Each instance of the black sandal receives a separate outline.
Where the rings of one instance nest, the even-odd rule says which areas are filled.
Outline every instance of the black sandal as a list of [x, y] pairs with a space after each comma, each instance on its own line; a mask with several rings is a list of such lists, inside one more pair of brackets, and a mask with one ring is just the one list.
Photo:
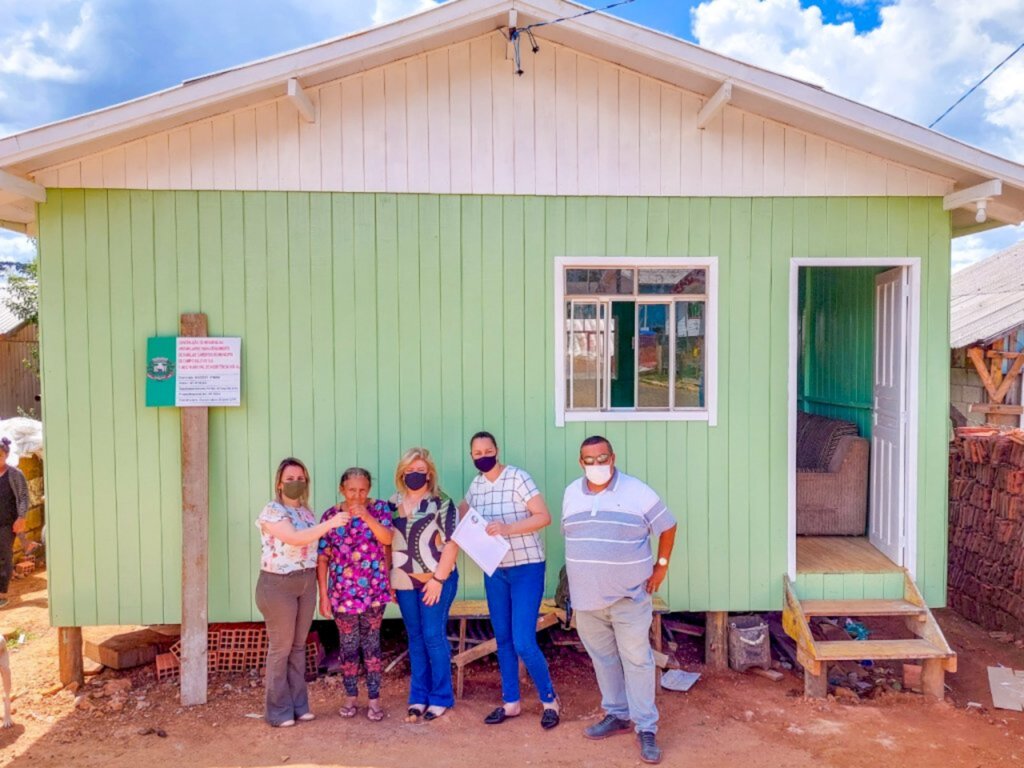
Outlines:
[[560, 722], [560, 714], [558, 710], [551, 708], [544, 708], [540, 722], [542, 729], [549, 730], [557, 726]]
[[426, 707], [419, 705], [412, 705], [407, 710], [406, 722], [418, 722], [420, 718], [425, 714]]
[[484, 722], [489, 725], [499, 724], [505, 721], [509, 717], [506, 712], [503, 706], [495, 709], [485, 717]]

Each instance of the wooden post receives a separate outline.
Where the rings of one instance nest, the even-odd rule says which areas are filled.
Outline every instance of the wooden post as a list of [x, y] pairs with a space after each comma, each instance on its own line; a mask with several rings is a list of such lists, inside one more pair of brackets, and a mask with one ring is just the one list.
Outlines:
[[728, 611], [708, 611], [706, 615], [705, 648], [705, 665], [714, 672], [726, 669], [728, 665]]
[[820, 662], [820, 673], [814, 674], [810, 666], [805, 666], [804, 671], [804, 694], [805, 698], [812, 698], [823, 699], [827, 697], [828, 693], [828, 665], [824, 662]]
[[[207, 703], [208, 685], [208, 522], [209, 510], [208, 407], [181, 407], [182, 523], [182, 611], [180, 699], [182, 705], [190, 706]], [[206, 314], [181, 314], [180, 336], [204, 337], [208, 334]]]
[[81, 627], [58, 627], [59, 674], [62, 685], [67, 686], [74, 683], [81, 687], [84, 683], [83, 654], [83, 644]]
[[942, 701], [944, 697], [945, 681], [945, 668], [943, 659], [926, 659], [922, 661], [922, 670], [921, 679], [922, 691], [925, 696]]

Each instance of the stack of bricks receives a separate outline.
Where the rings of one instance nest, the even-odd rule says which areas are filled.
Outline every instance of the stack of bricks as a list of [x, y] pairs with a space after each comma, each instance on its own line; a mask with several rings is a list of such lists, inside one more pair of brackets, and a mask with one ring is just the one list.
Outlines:
[[[265, 666], [268, 642], [265, 626], [258, 624], [245, 624], [237, 625], [223, 624], [211, 629], [208, 634], [208, 672], [246, 672], [253, 669], [262, 671]], [[179, 675], [181, 644], [180, 640], [171, 645], [170, 652], [157, 657], [157, 671], [158, 681], [174, 679]], [[307, 638], [306, 649], [306, 676], [314, 677], [317, 673], [319, 654], [319, 640], [316, 634], [311, 632]], [[171, 658], [161, 659], [163, 655]]]
[[1024, 431], [966, 427], [957, 429], [950, 453], [948, 604], [963, 616], [989, 630], [1024, 632]]

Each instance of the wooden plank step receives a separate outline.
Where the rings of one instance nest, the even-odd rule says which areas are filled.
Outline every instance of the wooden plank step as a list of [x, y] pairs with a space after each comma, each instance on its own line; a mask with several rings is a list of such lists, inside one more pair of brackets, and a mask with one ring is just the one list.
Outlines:
[[920, 615], [927, 614], [928, 609], [905, 600], [861, 599], [849, 600], [807, 600], [801, 601], [801, 607], [805, 616], [877, 616]]
[[877, 660], [886, 659], [915, 659], [946, 658], [948, 653], [925, 640], [919, 639], [909, 639], [905, 640], [829, 641], [814, 641], [813, 656], [817, 661], [849, 661], [865, 659]]

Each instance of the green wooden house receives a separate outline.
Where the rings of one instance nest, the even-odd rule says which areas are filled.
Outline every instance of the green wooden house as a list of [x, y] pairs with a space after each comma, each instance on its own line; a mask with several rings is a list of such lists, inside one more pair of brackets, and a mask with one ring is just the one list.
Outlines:
[[[181, 312], [206, 312], [210, 335], [242, 337], [242, 406], [210, 411], [209, 617], [213, 621], [253, 620], [259, 536], [252, 522], [271, 492], [271, 473], [280, 457], [296, 454], [311, 465], [317, 509], [335, 502], [338, 471], [356, 463], [374, 471], [379, 495], [389, 495], [396, 459], [407, 446], [425, 445], [436, 455], [444, 488], [461, 495], [472, 476], [466, 438], [482, 427], [498, 435], [505, 459], [530, 471], [557, 514], [564, 486], [578, 475], [578, 443], [592, 432], [611, 438], [623, 468], [657, 488], [681, 522], [664, 598], [674, 611], [781, 610], [788, 579], [797, 600], [904, 598], [904, 570], [932, 607], [945, 603], [950, 238], [1024, 219], [1024, 167], [822, 90], [600, 13], [532, 29], [539, 51], [509, 32], [581, 11], [561, 0], [454, 0], [403, 20], [194, 80], [134, 101], [0, 139], [0, 218], [5, 226], [39, 234], [51, 617], [56, 625], [178, 622], [182, 560], [179, 415], [143, 404], [146, 338], [176, 333]], [[850, 420], [872, 444], [867, 516], [860, 535], [797, 537], [797, 411]], [[546, 534], [551, 589], [564, 551], [556, 523]], [[482, 596], [481, 573], [464, 563], [464, 597]]]

